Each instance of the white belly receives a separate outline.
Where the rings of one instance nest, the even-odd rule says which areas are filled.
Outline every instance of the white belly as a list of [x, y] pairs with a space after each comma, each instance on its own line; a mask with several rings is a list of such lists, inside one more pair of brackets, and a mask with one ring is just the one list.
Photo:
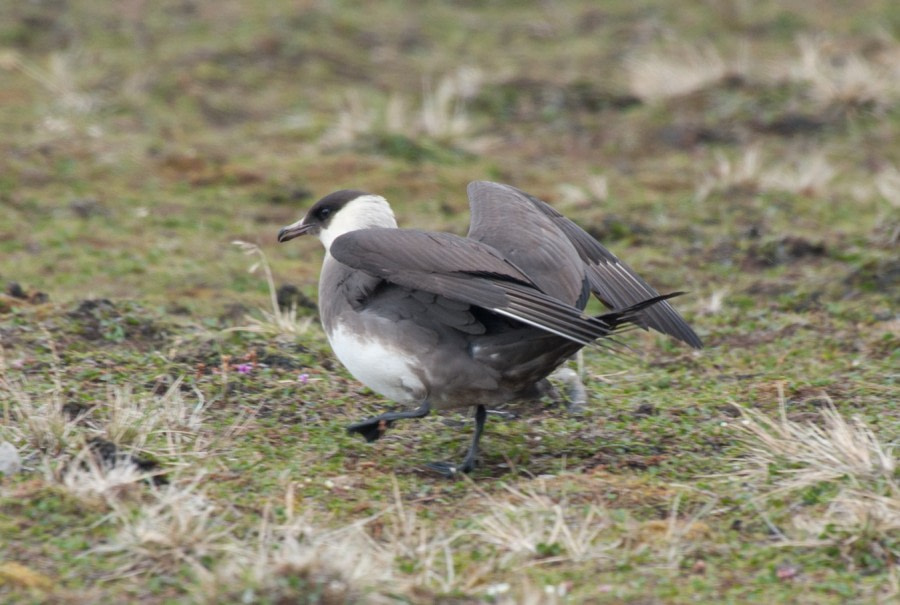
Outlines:
[[425, 396], [426, 390], [421, 380], [411, 369], [416, 366], [415, 362], [400, 352], [385, 346], [376, 340], [368, 338], [360, 338], [338, 326], [329, 337], [329, 342], [337, 357], [353, 376], [372, 390], [399, 403], [420, 403]]

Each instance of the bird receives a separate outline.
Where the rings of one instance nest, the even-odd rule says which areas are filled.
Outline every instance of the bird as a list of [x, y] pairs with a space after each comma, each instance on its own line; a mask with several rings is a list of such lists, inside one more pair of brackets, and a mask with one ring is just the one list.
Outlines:
[[[662, 295], [587, 232], [540, 199], [510, 185], [477, 180], [466, 187], [471, 216], [467, 236], [399, 227], [389, 202], [382, 196], [348, 188], [330, 193], [311, 206], [303, 218], [280, 229], [276, 240], [285, 242], [304, 235], [317, 236], [326, 250], [318, 285], [320, 317], [328, 342], [339, 360], [354, 377], [374, 391], [405, 407], [347, 426], [347, 430], [371, 442], [379, 439], [395, 421], [425, 417], [431, 412], [474, 407], [475, 431], [462, 463], [432, 462], [426, 466], [448, 477], [474, 470], [489, 406], [540, 396], [548, 375], [584, 346], [615, 348], [617, 334], [630, 327], [656, 330], [699, 350], [702, 340], [667, 300], [683, 292]], [[610, 311], [592, 316], [584, 311], [592, 294]]]

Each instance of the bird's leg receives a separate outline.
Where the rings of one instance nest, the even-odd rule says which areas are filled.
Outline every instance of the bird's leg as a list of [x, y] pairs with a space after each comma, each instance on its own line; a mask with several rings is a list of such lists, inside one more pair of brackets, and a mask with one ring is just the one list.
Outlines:
[[468, 473], [474, 469], [477, 455], [479, 442], [484, 429], [486, 418], [486, 408], [483, 404], [476, 407], [475, 420], [475, 430], [472, 441], [463, 462], [459, 472]]
[[420, 406], [414, 410], [399, 412], [390, 412], [347, 426], [348, 433], [359, 433], [369, 442], [379, 439], [394, 421], [402, 419], [421, 418], [427, 416], [431, 410], [431, 403], [426, 399]]
[[569, 412], [575, 414], [584, 413], [588, 400], [587, 391], [578, 373], [570, 368], [566, 367], [561, 367], [554, 372], [550, 377], [563, 382], [566, 388], [566, 395], [568, 399], [567, 407]]
[[474, 468], [477, 455], [479, 441], [484, 429], [487, 412], [485, 405], [477, 405], [475, 416], [475, 430], [471, 444], [465, 457], [462, 463], [459, 467], [448, 462], [438, 462], [426, 464], [429, 468], [448, 477], [452, 477], [458, 473], [470, 473]]

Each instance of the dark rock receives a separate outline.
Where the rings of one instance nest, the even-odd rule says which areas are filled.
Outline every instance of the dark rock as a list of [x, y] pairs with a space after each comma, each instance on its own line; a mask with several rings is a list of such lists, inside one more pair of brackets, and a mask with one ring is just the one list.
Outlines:
[[645, 417], [654, 416], [658, 414], [658, 409], [652, 404], [648, 402], [643, 402], [637, 407], [633, 413], [634, 417]]
[[313, 192], [307, 188], [301, 187], [294, 187], [280, 190], [269, 195], [269, 202], [275, 204], [283, 204], [301, 202], [311, 199], [313, 196]]
[[786, 137], [816, 133], [822, 130], [827, 123], [819, 117], [795, 113], [787, 113], [765, 122], [754, 123], [753, 127], [760, 132]]
[[238, 321], [242, 321], [249, 312], [249, 308], [240, 303], [230, 303], [225, 306], [223, 311], [219, 316], [219, 321], [226, 323]]
[[646, 235], [650, 233], [650, 229], [639, 223], [625, 220], [615, 215], [605, 216], [600, 225], [589, 225], [586, 230], [590, 235], [599, 241], [616, 241], [639, 235]]
[[657, 132], [656, 137], [661, 143], [676, 149], [690, 149], [701, 144], [732, 144], [738, 141], [737, 135], [726, 127], [716, 128], [698, 124], [686, 123], [665, 125]]
[[820, 242], [813, 242], [797, 236], [785, 236], [785, 237], [767, 242], [761, 245], [755, 245], [748, 250], [748, 260], [760, 266], [775, 266], [789, 264], [801, 259], [813, 257], [821, 257], [826, 255], [827, 250], [824, 244]]
[[[135, 455], [123, 452], [119, 446], [112, 442], [99, 437], [95, 437], [88, 440], [87, 444], [97, 463], [106, 468], [112, 468], [121, 464], [133, 464], [139, 471], [150, 472], [156, 470], [160, 466], [158, 462], [147, 456], [139, 454]], [[154, 473], [151, 480], [156, 486], [168, 483], [167, 478], [161, 473]]]
[[279, 368], [289, 370], [297, 370], [305, 368], [305, 364], [293, 357], [288, 356], [275, 353], [265, 353], [259, 356], [259, 362], [271, 368]]
[[62, 412], [71, 420], [75, 420], [90, 410], [93, 406], [77, 401], [69, 401], [62, 405]]
[[900, 287], [900, 260], [896, 259], [879, 259], [866, 262], [849, 273], [843, 280], [846, 285], [869, 291], [896, 290]]
[[115, 306], [109, 299], [87, 299], [80, 302], [78, 307], [73, 311], [69, 313], [70, 317], [76, 318], [80, 317], [91, 316], [98, 311], [111, 312], [116, 312]]
[[70, 201], [68, 205], [70, 210], [79, 218], [86, 219], [96, 216], [105, 216], [109, 214], [108, 210], [95, 198], [83, 198]]
[[277, 289], [276, 298], [280, 309], [284, 310], [288, 310], [294, 307], [299, 308], [303, 308], [313, 310], [317, 310], [317, 306], [316, 302], [312, 300], [304, 294], [295, 286], [291, 284], [284, 284]]
[[18, 282], [9, 282], [7, 286], [7, 293], [11, 296], [15, 298], [22, 299], [27, 299], [28, 297], [25, 291]]

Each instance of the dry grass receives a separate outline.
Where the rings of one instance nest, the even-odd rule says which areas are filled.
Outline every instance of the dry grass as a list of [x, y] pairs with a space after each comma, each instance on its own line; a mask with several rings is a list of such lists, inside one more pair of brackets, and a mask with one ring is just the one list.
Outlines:
[[77, 500], [91, 506], [104, 507], [113, 506], [121, 500], [129, 500], [140, 495], [144, 484], [152, 479], [153, 474], [142, 471], [130, 461], [123, 459], [113, 464], [98, 459], [97, 454], [86, 444], [81, 450], [68, 458], [65, 465], [60, 466], [48, 459], [42, 460], [44, 480], [49, 484], [57, 484]]
[[591, 175], [586, 178], [584, 183], [560, 183], [556, 188], [558, 203], [561, 208], [572, 207], [579, 208], [588, 208], [595, 204], [609, 201], [609, 184], [606, 175]]
[[506, 566], [534, 562], [548, 565], [563, 561], [582, 562], [588, 560], [601, 561], [610, 559], [610, 552], [619, 546], [619, 540], [601, 541], [601, 537], [612, 525], [608, 512], [590, 504], [583, 511], [571, 506], [565, 499], [558, 501], [532, 488], [523, 491], [507, 486], [508, 498], [501, 500], [485, 495], [487, 513], [476, 520], [476, 529], [471, 533], [481, 542], [492, 545], [501, 552], [500, 563]]
[[870, 107], [881, 111], [890, 107], [900, 96], [900, 43], [891, 37], [883, 36], [877, 53], [868, 57], [824, 35], [813, 36], [805, 35], [797, 38], [798, 57], [773, 64], [772, 72], [777, 78], [803, 82], [809, 85], [812, 99], [823, 106]]
[[138, 461], [164, 461], [169, 469], [190, 468], [194, 460], [207, 456], [214, 442], [204, 426], [206, 403], [201, 393], [195, 390], [196, 402], [189, 402], [182, 391], [182, 378], [177, 379], [163, 394], [136, 394], [131, 385], [108, 388], [106, 399], [89, 408], [75, 412], [66, 408], [67, 395], [72, 389], [64, 373], [52, 339], [47, 333], [46, 338], [54, 360], [51, 364], [52, 388], [36, 395], [25, 378], [14, 378], [6, 366], [0, 348], [0, 398], [4, 404], [0, 436], [9, 441], [22, 453], [26, 465], [41, 469], [45, 482], [59, 486], [76, 499], [94, 505], [116, 508], [122, 502], [137, 496], [160, 472], [139, 469]]
[[0, 51], [0, 70], [15, 71], [20, 72], [39, 85], [43, 92], [40, 121], [35, 129], [35, 134], [42, 140], [66, 137], [84, 137], [95, 139], [103, 136], [103, 130], [95, 116], [100, 103], [98, 95], [84, 90], [78, 81], [78, 76], [83, 70], [79, 62], [82, 58], [71, 52], [56, 52], [49, 55], [46, 60], [46, 67], [34, 62], [14, 51]]
[[59, 52], [50, 54], [47, 61], [48, 65], [46, 69], [30, 61], [15, 51], [7, 50], [0, 54], [0, 69], [19, 71], [41, 85], [54, 101], [60, 110], [77, 114], [86, 114], [97, 108], [97, 98], [82, 91], [74, 78], [76, 57], [70, 53]]
[[900, 42], [888, 35], [882, 35], [875, 50], [864, 53], [847, 43], [822, 34], [797, 36], [795, 55], [753, 64], [748, 50], [743, 49], [736, 58], [726, 59], [712, 44], [694, 45], [683, 42], [672, 42], [662, 49], [635, 53], [624, 63], [630, 92], [647, 101], [660, 101], [693, 93], [732, 77], [768, 82], [799, 82], [808, 86], [810, 99], [821, 107], [857, 108], [868, 107], [881, 111], [887, 110], [900, 96]]
[[222, 503], [211, 501], [200, 487], [203, 477], [201, 472], [184, 480], [177, 480], [161, 487], [149, 487], [137, 507], [124, 499], [111, 499], [107, 501], [111, 509], [110, 520], [119, 528], [114, 537], [105, 544], [96, 547], [96, 553], [118, 553], [122, 561], [121, 570], [140, 570], [147, 572], [173, 571], [186, 562], [194, 570], [205, 570], [204, 558], [215, 558], [236, 550], [233, 535], [233, 526], [227, 522]]
[[739, 75], [746, 72], [746, 68], [739, 62], [726, 60], [715, 47], [708, 45], [693, 45], [685, 43], [671, 44], [663, 49], [638, 53], [629, 58], [625, 65], [629, 88], [632, 94], [647, 101], [661, 101], [669, 98], [683, 96], [720, 82], [727, 77]]
[[[0, 346], [0, 395], [2, 395], [3, 414], [0, 435], [20, 448], [27, 448], [36, 453], [52, 457], [81, 444], [78, 439], [77, 418], [72, 418], [64, 409], [65, 399], [59, 358], [52, 339], [45, 331], [45, 335], [53, 360], [50, 370], [52, 381], [52, 387], [39, 397], [28, 390], [23, 378], [13, 378], [7, 366], [3, 348]], [[27, 452], [26, 459], [33, 453]]]
[[748, 147], [741, 155], [733, 159], [720, 152], [715, 153], [715, 163], [709, 172], [702, 177], [696, 189], [695, 198], [701, 202], [714, 193], [727, 193], [735, 191], [741, 191], [753, 193], [763, 191], [780, 191], [809, 196], [824, 196], [837, 175], [837, 171], [824, 154], [820, 152], [796, 156], [787, 161], [764, 162], [760, 147]]
[[249, 542], [241, 544], [210, 573], [203, 574], [196, 590], [197, 602], [218, 603], [240, 599], [276, 601], [294, 598], [299, 594], [316, 595], [325, 603], [343, 603], [352, 597], [357, 599], [366, 586], [393, 585], [391, 560], [384, 555], [357, 524], [340, 531], [328, 531], [298, 518], [286, 525], [274, 526], [266, 519], [260, 527], [256, 544]]
[[790, 544], [836, 544], [844, 549], [863, 549], [876, 559], [888, 564], [900, 557], [900, 543], [896, 538], [900, 533], [900, 467], [892, 445], [883, 444], [869, 427], [858, 418], [847, 421], [835, 408], [830, 400], [821, 411], [821, 424], [788, 420], [782, 386], [779, 385], [780, 413], [777, 420], [756, 411], [744, 409], [741, 427], [749, 453], [739, 461], [738, 478], [757, 487], [762, 501], [784, 498], [799, 493], [808, 493], [813, 502], [825, 501], [820, 505], [798, 510], [790, 517], [795, 531], [789, 532]]
[[[396, 559], [404, 557], [422, 557], [420, 576], [428, 576], [430, 569], [426, 560], [438, 549], [423, 547], [419, 541], [422, 533], [421, 525], [406, 515], [401, 504], [391, 507], [380, 513], [342, 527], [330, 528], [316, 522], [308, 512], [294, 515], [295, 499], [293, 483], [288, 483], [282, 503], [287, 517], [282, 523], [275, 522], [272, 503], [266, 505], [255, 537], [231, 536], [227, 555], [209, 572], [201, 574], [195, 591], [198, 601], [212, 603], [235, 598], [272, 600], [289, 599], [298, 594], [316, 595], [325, 603], [343, 603], [367, 593], [372, 603], [389, 602], [382, 595], [391, 593], [400, 594], [410, 589], [411, 582], [396, 572]], [[375, 540], [369, 527], [377, 521], [385, 536]]]
[[[279, 524], [271, 520], [272, 506], [268, 504], [254, 544], [248, 539], [233, 539], [229, 554], [202, 580], [198, 594], [203, 602], [216, 602], [230, 595], [251, 594], [258, 598], [289, 594], [287, 586], [291, 579], [328, 600], [366, 595], [367, 602], [387, 602], [398, 595], [408, 595], [418, 602], [427, 595], [460, 593], [478, 595], [497, 603], [563, 603], [572, 585], [536, 583], [529, 570], [573, 564], [613, 569], [637, 557], [652, 558], [660, 568], [675, 570], [695, 549], [697, 540], [708, 530], [700, 519], [711, 511], [711, 504], [684, 518], [679, 509], [680, 497], [673, 499], [669, 519], [660, 523], [615, 519], [597, 503], [576, 504], [540, 482], [522, 487], [507, 485], [501, 498], [481, 492], [468, 499], [466, 506], [475, 514], [463, 527], [429, 521], [418, 510], [404, 504], [395, 481], [395, 502], [380, 512], [343, 527], [327, 528], [305, 513]], [[478, 562], [462, 563], [456, 555], [460, 552], [480, 552]], [[288, 487], [283, 508], [293, 510], [293, 489]]]
[[[205, 398], [186, 396], [180, 380], [161, 395], [141, 395], [127, 384], [110, 390], [104, 404], [63, 428], [66, 439], [54, 439], [49, 447], [6, 420], [3, 435], [31, 449], [26, 454], [40, 458], [45, 480], [104, 513], [111, 537], [90, 549], [93, 555], [111, 557], [118, 575], [173, 574], [187, 568], [196, 580], [188, 589], [195, 601], [211, 603], [243, 599], [276, 600], [314, 593], [326, 604], [356, 599], [385, 604], [399, 594], [418, 603], [439, 594], [465, 594], [499, 603], [563, 603], [575, 589], [569, 582], [542, 582], [534, 571], [586, 567], [607, 573], [634, 564], [676, 577], [708, 542], [717, 496], [699, 494], [707, 504], [698, 506], [695, 491], [688, 507], [682, 494], [668, 497], [668, 517], [649, 521], [612, 513], [599, 499], [604, 487], [590, 476], [578, 475], [577, 500], [564, 487], [566, 478], [524, 480], [488, 493], [471, 484], [470, 494], [458, 505], [469, 514], [434, 520], [403, 496], [395, 480], [393, 504], [353, 522], [340, 522], [298, 506], [294, 482], [288, 482], [281, 503], [265, 503], [255, 530], [229, 501], [210, 493], [209, 467], [194, 462], [235, 448], [241, 431], [220, 429], [213, 444]], [[741, 462], [739, 478], [763, 493], [759, 506], [779, 496], [832, 483], [840, 488], [824, 505], [792, 515], [793, 527], [785, 532], [785, 546], [836, 544], [850, 561], [861, 550], [883, 562], [896, 556], [896, 543], [883, 538], [900, 530], [900, 495], [894, 454], [860, 421], [847, 422], [831, 407], [824, 409], [822, 427], [746, 412], [744, 428], [750, 453]], [[149, 452], [167, 461], [169, 484], [159, 486], [127, 460], [105, 465], [83, 444], [92, 435], [116, 441], [127, 455]], [[14, 381], [5, 370], [0, 385], [15, 397], [7, 404], [6, 419], [27, 411], [33, 418], [28, 432], [48, 431], [55, 408], [43, 409], [28, 392], [28, 384]], [[59, 372], [50, 402], [62, 400], [66, 378]], [[477, 561], [459, 557], [462, 552], [479, 552]], [[596, 590], [615, 593], [617, 586], [606, 583]]]
[[753, 438], [749, 443], [750, 460], [753, 464], [743, 473], [750, 478], [768, 478], [772, 467], [781, 468], [773, 479], [777, 492], [798, 490], [818, 483], [839, 480], [848, 482], [854, 490], [882, 483], [888, 492], [900, 495], [900, 486], [895, 479], [898, 465], [892, 446], [884, 446], [870, 429], [858, 418], [848, 422], [834, 407], [830, 400], [821, 411], [822, 426], [810, 423], [797, 423], [788, 419], [782, 390], [780, 402], [780, 417], [776, 420], [754, 410], [744, 410], [744, 431]]
[[248, 324], [227, 329], [225, 332], [234, 331], [248, 332], [293, 340], [307, 332], [312, 324], [313, 317], [298, 318], [296, 304], [292, 305], [288, 310], [283, 310], [278, 303], [277, 292], [273, 275], [266, 256], [262, 249], [255, 244], [243, 241], [234, 241], [233, 244], [237, 246], [248, 256], [257, 256], [258, 260], [251, 265], [248, 272], [253, 273], [262, 267], [268, 288], [271, 310], [260, 309], [261, 318], [253, 317], [247, 317]]
[[879, 172], [875, 177], [875, 186], [878, 193], [890, 206], [893, 210], [900, 210], [900, 170], [895, 166], [890, 166]]
[[357, 88], [346, 93], [343, 106], [337, 113], [336, 123], [324, 134], [320, 142], [326, 150], [352, 145], [362, 138], [375, 134], [399, 134], [413, 139], [427, 137], [445, 143], [466, 146], [472, 142], [472, 121], [466, 109], [466, 103], [478, 94], [483, 78], [481, 70], [471, 67], [461, 67], [454, 72], [440, 77], [436, 85], [426, 79], [423, 83], [421, 99], [412, 103], [405, 97], [399, 94], [393, 94], [386, 99], [375, 91], [360, 92]]

